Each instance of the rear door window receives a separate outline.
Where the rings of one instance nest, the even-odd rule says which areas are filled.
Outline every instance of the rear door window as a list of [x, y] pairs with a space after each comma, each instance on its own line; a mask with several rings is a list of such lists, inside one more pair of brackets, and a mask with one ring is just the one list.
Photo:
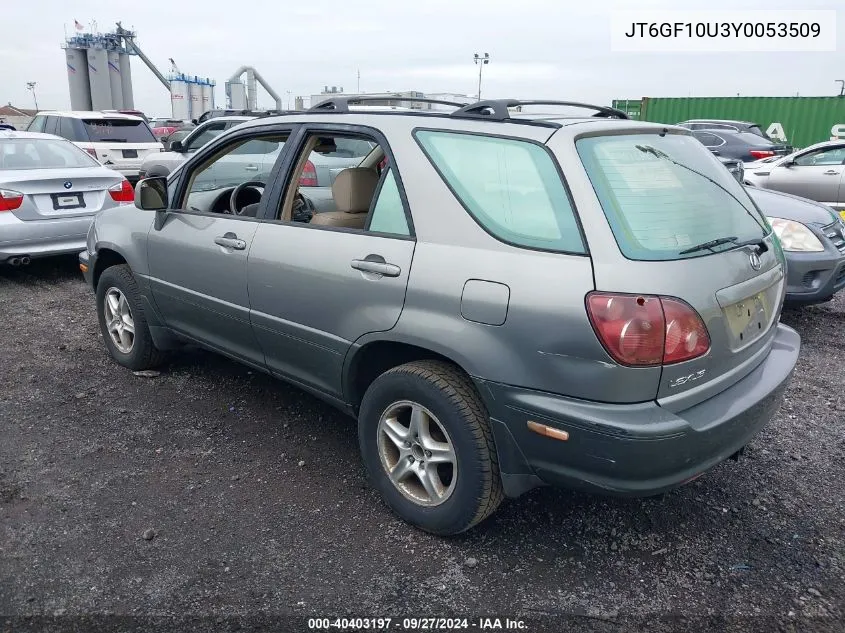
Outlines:
[[146, 123], [142, 120], [122, 119], [84, 119], [83, 123], [91, 142], [124, 143], [154, 143], [158, 141]]
[[48, 116], [46, 122], [44, 130], [45, 133], [50, 134], [58, 135], [59, 133], [58, 126], [59, 118], [55, 116]]
[[45, 127], [46, 121], [46, 116], [40, 115], [35, 117], [27, 129], [28, 131], [39, 132], [43, 132]]
[[[697, 140], [686, 135], [633, 134], [584, 138], [576, 141], [576, 147], [623, 255], [632, 260], [672, 260], [711, 254], [711, 250], [681, 253], [688, 248], [717, 238], [736, 237], [738, 241], [761, 238], [769, 232], [768, 226], [744, 189]], [[732, 243], [714, 247], [714, 251], [729, 249]]]
[[467, 211], [488, 232], [498, 239], [518, 246], [578, 254], [586, 252], [572, 205], [556, 165], [545, 147], [528, 141], [475, 134], [420, 130], [414, 134], [433, 165]]

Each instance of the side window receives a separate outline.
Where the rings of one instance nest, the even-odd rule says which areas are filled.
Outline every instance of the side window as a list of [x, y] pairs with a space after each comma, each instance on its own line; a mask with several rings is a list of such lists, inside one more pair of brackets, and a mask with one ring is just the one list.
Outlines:
[[224, 131], [226, 126], [225, 122], [218, 122], [210, 124], [187, 142], [186, 150], [189, 152], [193, 152], [197, 150]]
[[59, 118], [59, 130], [58, 134], [66, 139], [74, 142], [78, 142], [83, 140], [78, 133], [76, 125], [76, 120], [67, 117]]
[[819, 166], [842, 165], [845, 160], [845, 147], [836, 147], [834, 148], [819, 150], [802, 155], [795, 160], [795, 164], [801, 166]]
[[48, 116], [45, 126], [44, 132], [48, 134], [53, 134], [58, 135], [59, 133], [58, 126], [59, 118], [54, 116]]
[[[195, 167], [183, 177], [188, 181], [187, 191], [179, 207], [198, 212], [244, 214], [253, 216], [258, 207], [251, 207], [260, 201], [274, 163], [288, 137], [288, 131], [279, 133], [239, 140], [230, 144]], [[235, 209], [230, 208], [230, 198], [236, 187], [246, 183], [256, 183], [242, 188], [235, 202]], [[255, 162], [256, 155], [269, 157], [266, 161]], [[267, 153], [272, 148], [273, 152]]]
[[37, 115], [30, 124], [27, 129], [28, 131], [39, 132], [43, 132], [45, 127], [46, 121], [46, 116], [42, 115]]
[[707, 147], [716, 147], [724, 143], [722, 139], [714, 134], [709, 133], [705, 132], [695, 132], [694, 135], [699, 141]]
[[381, 187], [378, 193], [370, 219], [368, 231], [407, 236], [411, 235], [401, 198], [397, 182], [392, 169], [388, 169], [382, 177]]
[[474, 134], [434, 131], [418, 131], [414, 135], [433, 165], [464, 207], [481, 226], [498, 239], [520, 246], [573, 253], [584, 253], [585, 249], [572, 205], [554, 161], [544, 147], [527, 141]]
[[[338, 133], [320, 131], [308, 135], [296, 155], [290, 177], [276, 217], [283, 222], [309, 223], [313, 226], [332, 227], [362, 231], [366, 230], [371, 209], [381, 182], [378, 164], [384, 156], [384, 151], [374, 139], [366, 135], [348, 132]], [[400, 234], [409, 235], [408, 227], [400, 228]], [[389, 188], [384, 194], [389, 197]]]

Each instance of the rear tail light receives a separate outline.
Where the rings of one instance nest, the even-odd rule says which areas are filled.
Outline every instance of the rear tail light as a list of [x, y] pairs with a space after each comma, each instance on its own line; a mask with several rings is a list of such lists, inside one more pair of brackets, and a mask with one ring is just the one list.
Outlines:
[[109, 188], [109, 194], [114, 201], [124, 203], [134, 201], [134, 191], [132, 186], [129, 181], [124, 179], [121, 183], [115, 185]]
[[87, 148], [84, 150], [96, 160], [98, 160], [97, 153], [96, 155], [96, 150], [92, 148]]
[[587, 311], [592, 325], [599, 339], [612, 358], [620, 364], [630, 366], [651, 366], [677, 363], [704, 355], [710, 349], [710, 339], [705, 325], [696, 311], [683, 301], [666, 297], [601, 293], [590, 293], [587, 297]]
[[773, 156], [775, 156], [775, 152], [770, 150], [750, 150], [749, 153], [757, 160]]
[[17, 210], [22, 204], [24, 196], [22, 193], [17, 191], [4, 189], [0, 189], [0, 212]]
[[299, 186], [306, 187], [317, 187], [317, 176], [314, 164], [309, 160], [304, 166], [301, 177], [299, 181]]

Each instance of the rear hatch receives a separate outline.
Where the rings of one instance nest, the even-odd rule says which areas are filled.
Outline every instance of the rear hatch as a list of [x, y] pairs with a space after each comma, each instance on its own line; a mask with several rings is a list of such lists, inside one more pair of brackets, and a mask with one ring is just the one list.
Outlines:
[[24, 197], [20, 206], [11, 212], [22, 221], [38, 220], [63, 219], [94, 214], [106, 207], [110, 207], [115, 205], [107, 189], [119, 184], [123, 181], [122, 176], [105, 174], [101, 166], [91, 168], [63, 169], [40, 169], [5, 171], [0, 171], [0, 189], [9, 190], [22, 193]]
[[83, 119], [83, 124], [89, 140], [80, 144], [86, 149], [91, 149], [102, 164], [117, 170], [137, 170], [148, 155], [162, 151], [162, 146], [145, 121], [138, 119], [104, 118], [102, 119]]
[[[662, 359], [650, 365], [663, 367], [650, 395], [675, 411], [694, 405], [735, 384], [763, 361], [771, 346], [784, 297], [784, 258], [767, 222], [744, 189], [699, 142], [689, 135], [656, 129], [652, 132], [634, 129], [624, 134], [583, 136], [576, 141], [576, 148], [604, 217], [582, 218], [591, 249], [597, 291], [634, 295], [633, 311], [619, 311], [611, 316], [622, 319], [615, 331], [619, 336], [628, 336], [628, 346], [655, 334], [637, 326], [646, 306], [661, 320], [659, 339], [664, 346]], [[631, 364], [630, 372], [642, 372], [646, 365]], [[705, 330], [694, 328], [697, 314]], [[670, 342], [675, 355], [666, 363]], [[635, 301], [641, 296], [644, 302], [639, 313]], [[694, 344], [708, 337], [710, 346]]]

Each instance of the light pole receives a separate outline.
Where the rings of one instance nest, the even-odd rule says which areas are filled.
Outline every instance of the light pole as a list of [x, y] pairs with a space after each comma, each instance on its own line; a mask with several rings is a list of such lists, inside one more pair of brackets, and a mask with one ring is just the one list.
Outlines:
[[32, 92], [33, 97], [36, 111], [38, 111], [38, 105], [36, 93], [36, 83], [38, 82], [27, 82], [27, 89]]
[[489, 64], [490, 60], [489, 53], [485, 52], [482, 58], [478, 53], [474, 53], [474, 63], [478, 66], [479, 70], [478, 81], [478, 100], [481, 101], [481, 94], [482, 72], [484, 65]]

